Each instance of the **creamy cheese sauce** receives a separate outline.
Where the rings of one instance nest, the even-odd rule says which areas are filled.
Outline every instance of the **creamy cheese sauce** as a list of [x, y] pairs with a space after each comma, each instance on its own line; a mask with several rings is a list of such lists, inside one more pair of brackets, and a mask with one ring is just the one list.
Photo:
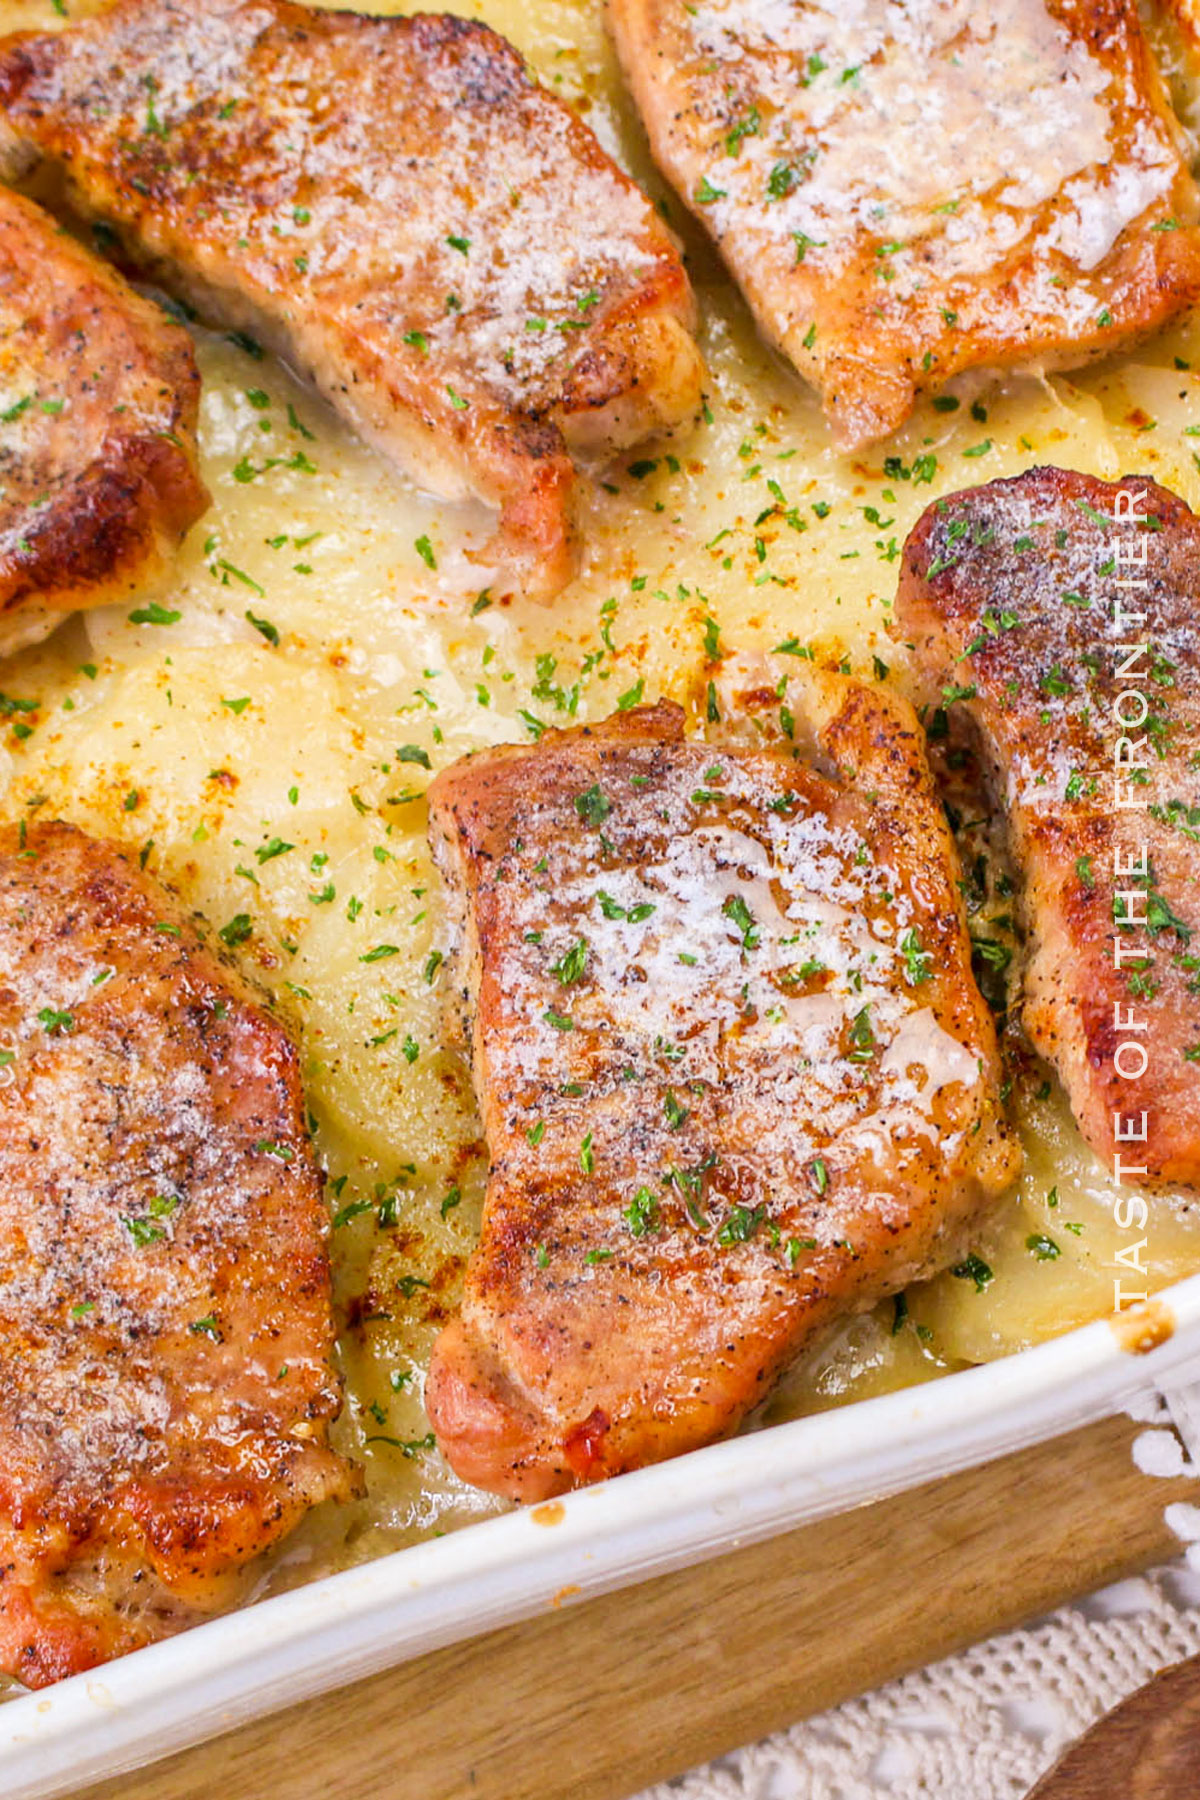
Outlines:
[[[901, 543], [924, 505], [941, 493], [1050, 460], [1110, 476], [1144, 470], [1200, 505], [1200, 473], [1193, 455], [1200, 331], [1193, 322], [1071, 378], [1010, 378], [949, 414], [924, 403], [899, 437], [854, 459], [834, 456], [815, 400], [756, 337], [741, 301], [652, 169], [592, 0], [494, 0], [461, 9], [503, 30], [663, 205], [688, 244], [709, 370], [708, 416], [692, 435], [623, 457], [589, 501], [583, 573], [550, 608], [489, 602], [476, 552], [494, 523], [479, 506], [432, 501], [407, 485], [278, 364], [200, 330], [203, 470], [215, 503], [189, 537], [164, 603], [170, 624], [134, 624], [124, 608], [83, 616], [0, 667], [7, 706], [0, 769], [10, 815], [61, 816], [128, 844], [218, 930], [248, 972], [271, 991], [298, 1036], [322, 1154], [327, 1160], [347, 1405], [336, 1437], [367, 1466], [368, 1499], [313, 1515], [263, 1574], [264, 1587], [283, 1586], [500, 1508], [454, 1479], [428, 1443], [422, 1372], [477, 1230], [485, 1169], [468, 1073], [445, 1036], [439, 966], [446, 921], [425, 842], [424, 790], [433, 772], [478, 745], [530, 738], [531, 726], [604, 718], [622, 696], [677, 698], [716, 746], [739, 733], [718, 659], [766, 657], [785, 671], [797, 651], [906, 684], [907, 655], [886, 632]], [[845, 1325], [783, 1382], [766, 1413], [777, 1418], [889, 1389], [1032, 1344], [1106, 1311], [1112, 1297], [1113, 1183], [1080, 1141], [1055, 1089], [1040, 1099], [1040, 1075], [1014, 1089], [1028, 1161], [1018, 1185], [979, 1234], [987, 1281], [947, 1273], [909, 1296], [906, 1322], [891, 1304]], [[1200, 1265], [1200, 1222], [1190, 1201], [1153, 1198], [1148, 1253], [1155, 1288]], [[902, 1086], [956, 1079], [955, 1049], [913, 1017]], [[832, 1021], [803, 1001], [789, 1002], [783, 1029], [819, 1047]], [[0, 27], [56, 24], [49, 2], [0, 0]], [[865, 921], [819, 921], [829, 942], [868, 931]], [[775, 889], [772, 931], [793, 926], [787, 896]]]

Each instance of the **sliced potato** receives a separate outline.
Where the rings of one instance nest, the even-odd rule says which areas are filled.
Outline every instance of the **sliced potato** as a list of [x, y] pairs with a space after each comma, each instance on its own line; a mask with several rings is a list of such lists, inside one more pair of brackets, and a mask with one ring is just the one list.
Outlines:
[[[707, 416], [694, 433], [623, 456], [586, 503], [584, 572], [550, 609], [501, 603], [479, 554], [493, 523], [483, 508], [436, 503], [396, 476], [280, 365], [221, 335], [197, 332], [204, 387], [201, 448], [214, 507], [190, 535], [162, 609], [112, 609], [77, 620], [0, 670], [0, 777], [10, 814], [60, 815], [126, 843], [171, 882], [294, 1022], [331, 1183], [330, 1204], [350, 1403], [339, 1431], [368, 1461], [371, 1495], [361, 1506], [307, 1522], [275, 1581], [355, 1558], [495, 1505], [466, 1493], [425, 1445], [421, 1370], [477, 1229], [484, 1170], [466, 1071], [442, 1030], [441, 903], [425, 844], [424, 791], [435, 770], [473, 748], [584, 720], [666, 693], [689, 704], [694, 728], [738, 738], [736, 671], [765, 668], [776, 686], [802, 655], [905, 681], [908, 654], [887, 632], [902, 540], [924, 506], [943, 493], [1050, 460], [1107, 475], [1140, 469], [1200, 502], [1195, 456], [1200, 329], [1190, 320], [1137, 352], [1074, 374], [961, 383], [954, 411], [925, 403], [897, 439], [852, 460], [833, 456], [815, 399], [762, 343], [711, 253], [652, 170], [592, 0], [462, 0], [461, 9], [504, 30], [662, 201], [691, 248], [709, 370]], [[1113, 1221], [1114, 1188], [1074, 1133], [1057, 1090], [1041, 1101], [1027, 1082], [1016, 1098], [1029, 1156], [1019, 1187], [980, 1231], [973, 1264], [913, 1291], [898, 1328], [892, 1304], [845, 1324], [797, 1366], [768, 1405], [767, 1418], [841, 1403], [1031, 1344], [1111, 1307], [1116, 1253], [1132, 1241]], [[1149, 1283], [1153, 1288], [1200, 1264], [1196, 1208], [1168, 1194], [1148, 1200]], [[51, 0], [0, 0], [0, 29], [55, 24]]]

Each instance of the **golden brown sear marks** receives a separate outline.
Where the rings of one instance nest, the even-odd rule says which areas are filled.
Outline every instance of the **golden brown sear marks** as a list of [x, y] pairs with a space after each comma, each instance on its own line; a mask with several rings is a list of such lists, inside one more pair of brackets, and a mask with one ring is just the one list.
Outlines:
[[0, 188], [0, 655], [43, 637], [71, 610], [128, 599], [162, 582], [180, 538], [209, 503], [197, 469], [196, 433], [199, 381], [188, 334], [28, 200]]
[[469, 1265], [462, 1312], [436, 1343], [425, 1397], [441, 1448], [463, 1479], [518, 1499], [537, 1499], [699, 1446], [731, 1431], [820, 1327], [955, 1259], [974, 1220], [1014, 1174], [1017, 1157], [999, 1118], [997, 1050], [990, 1017], [972, 981], [954, 852], [932, 790], [914, 714], [900, 699], [841, 678], [811, 676], [796, 727], [815, 736], [827, 774], [781, 754], [725, 752], [684, 738], [680, 710], [665, 703], [543, 738], [535, 747], [487, 750], [442, 773], [431, 787], [431, 837], [458, 922], [457, 1001], [470, 1017], [473, 1067], [491, 1161], [481, 1242]]
[[352, 1491], [351, 1473], [326, 1443], [341, 1394], [333, 1369], [325, 1206], [305, 1125], [295, 1049], [239, 978], [204, 948], [169, 894], [114, 847], [63, 824], [0, 829], [0, 1670], [35, 1688], [161, 1636], [239, 1597], [239, 1571], [320, 1500]]
[[833, 6], [798, 0], [608, 0], [618, 50], [662, 167], [715, 238], [764, 332], [819, 390], [838, 444], [849, 449], [890, 433], [910, 414], [917, 395], [972, 367], [1078, 364], [1162, 323], [1200, 294], [1200, 203], [1160, 75], [1139, 23], [1136, 0], [1005, 0], [987, 8], [950, 0], [872, 0]]
[[1077, 472], [1043, 468], [946, 497], [927, 509], [907, 541], [895, 629], [914, 645], [932, 706], [954, 695], [950, 720], [966, 712], [1006, 817], [1029, 945], [1023, 985], [1023, 1024], [1032, 1043], [1057, 1069], [1084, 1137], [1111, 1167], [1119, 1154], [1127, 1179], [1198, 1184], [1200, 1174], [1200, 522], [1179, 498], [1141, 476], [1110, 484]]
[[32, 154], [63, 171], [75, 203], [116, 227], [132, 260], [193, 301], [207, 319], [252, 331], [302, 368], [366, 438], [399, 461], [424, 487], [453, 497], [475, 492], [501, 511], [497, 554], [520, 572], [525, 592], [547, 598], [569, 579], [578, 553], [572, 520], [577, 458], [596, 458], [691, 416], [699, 405], [700, 359], [689, 334], [694, 302], [675, 243], [647, 201], [568, 108], [537, 86], [513, 47], [483, 25], [444, 15], [381, 18], [304, 8], [281, 0], [121, 0], [107, 12], [57, 36], [12, 36], [0, 48], [0, 99], [16, 163]]

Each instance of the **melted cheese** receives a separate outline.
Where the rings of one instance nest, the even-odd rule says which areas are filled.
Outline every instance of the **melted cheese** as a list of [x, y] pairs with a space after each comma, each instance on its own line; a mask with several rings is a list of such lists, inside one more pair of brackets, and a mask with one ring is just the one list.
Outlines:
[[[738, 145], [737, 195], [712, 202], [713, 230], [720, 235], [752, 194], [767, 196], [771, 169], [792, 153], [797, 90], [803, 88], [803, 123], [822, 150], [789, 195], [762, 200], [752, 211], [763, 242], [791, 251], [794, 234], [803, 234], [818, 265], [826, 245], [834, 262], [845, 255], [840, 240], [868, 218], [886, 219], [886, 236], [894, 252], [930, 231], [930, 214], [954, 197], [933, 262], [896, 266], [894, 293], [914, 292], [932, 273], [939, 282], [985, 270], [1016, 247], [1029, 228], [1024, 213], [1045, 204], [1065, 187], [1071, 199], [1049, 241], [1088, 270], [1102, 260], [1127, 225], [1169, 193], [1176, 168], [1168, 135], [1149, 133], [1110, 190], [1097, 190], [1093, 175], [1113, 158], [1108, 101], [1109, 73], [1087, 45], [1073, 38], [1039, 0], [1005, 0], [982, 11], [966, 1], [914, 9], [894, 0], [864, 0], [800, 7], [788, 0], [710, 1], [688, 11], [698, 75], [716, 55], [732, 80], [765, 99], [767, 118]], [[711, 187], [726, 190], [731, 179], [724, 144], [718, 142], [711, 169]], [[1047, 289], [1047, 307], [1058, 313], [1062, 297]], [[920, 139], [920, 159], [910, 155], [913, 136]], [[970, 169], [969, 191], [963, 192], [963, 169]], [[869, 65], [870, 81], [855, 79]]]
[[[479, 506], [438, 502], [407, 486], [276, 363], [201, 331], [203, 471], [215, 504], [189, 537], [165, 603], [177, 618], [162, 626], [133, 622], [125, 609], [91, 614], [2, 665], [0, 689], [37, 709], [10, 712], [0, 758], [8, 812], [61, 816], [130, 844], [229, 940], [249, 972], [271, 989], [298, 1034], [321, 1147], [336, 1181], [330, 1204], [349, 1396], [339, 1440], [368, 1466], [368, 1500], [310, 1518], [275, 1564], [269, 1582], [280, 1586], [497, 1508], [460, 1485], [426, 1448], [421, 1371], [477, 1230], [484, 1169], [468, 1074], [445, 1037], [436, 961], [446, 925], [424, 838], [428, 773], [478, 745], [529, 738], [530, 727], [606, 717], [623, 695], [672, 696], [691, 708], [691, 730], [737, 734], [723, 681], [720, 723], [707, 725], [713, 650], [752, 661], [784, 645], [871, 675], [877, 657], [903, 685], [907, 654], [886, 633], [901, 543], [923, 507], [940, 493], [1051, 460], [1109, 476], [1145, 470], [1200, 505], [1200, 478], [1186, 431], [1195, 417], [1200, 343], [1193, 325], [1069, 379], [1011, 378], [949, 414], [924, 405], [898, 438], [853, 460], [833, 455], [815, 400], [754, 334], [741, 301], [652, 171], [592, 0], [469, 0], [461, 9], [502, 29], [657, 198], [686, 237], [702, 310], [710, 417], [689, 437], [623, 458], [590, 500], [584, 572], [552, 608], [488, 604], [478, 551], [493, 522]], [[768, 1408], [775, 1417], [864, 1395], [1022, 1347], [1108, 1310], [1116, 1247], [1112, 1184], [1080, 1142], [1057, 1094], [1039, 1101], [1032, 1081], [1018, 1095], [1028, 1160], [1019, 1185], [980, 1236], [990, 1282], [946, 1274], [909, 1297], [910, 1321], [893, 1333], [893, 1306], [847, 1325], [792, 1373]], [[1152, 1199], [1148, 1256], [1155, 1288], [1200, 1264], [1200, 1220], [1191, 1201]], [[965, 1070], [916, 1015], [893, 1053], [910, 1108]], [[832, 1023], [810, 1000], [789, 1003], [785, 1029], [819, 1048]], [[0, 27], [55, 23], [50, 4], [0, 0]], [[830, 918], [821, 928], [831, 945], [868, 927]], [[794, 931], [784, 894], [769, 915]], [[1029, 1250], [1030, 1238], [1052, 1239], [1057, 1256]]]

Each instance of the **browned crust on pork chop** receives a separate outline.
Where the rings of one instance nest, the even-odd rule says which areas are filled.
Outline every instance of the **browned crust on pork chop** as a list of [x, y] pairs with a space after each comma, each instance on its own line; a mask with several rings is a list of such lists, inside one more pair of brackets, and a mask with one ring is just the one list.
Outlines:
[[197, 466], [198, 375], [188, 334], [30, 201], [0, 188], [0, 655], [47, 634], [67, 611], [128, 599], [162, 583], [182, 535], [209, 503]]
[[890, 433], [908, 417], [917, 396], [974, 367], [1079, 364], [1161, 324], [1200, 295], [1200, 202], [1162, 79], [1139, 22], [1136, 0], [1007, 0], [999, 7], [963, 7], [950, 0], [877, 0], [858, 8], [762, 0], [608, 0], [621, 60], [662, 167], [715, 240], [764, 332], [819, 390], [839, 445], [850, 449]]
[[[1118, 1154], [1129, 1179], [1200, 1184], [1200, 522], [1181, 499], [1142, 476], [1111, 483], [1071, 471], [1043, 468], [945, 497], [927, 509], [908, 539], [897, 605], [897, 630], [913, 643], [931, 704], [948, 691], [978, 735], [1008, 827], [1029, 943], [1022, 1016], [1030, 1041], [1056, 1067], [1084, 1136], [1112, 1168]], [[1139, 1041], [1147, 1046], [1148, 1066], [1140, 1073]]]
[[341, 1394], [333, 1368], [326, 1207], [307, 1131], [295, 1048], [237, 975], [204, 948], [174, 899], [114, 847], [63, 824], [0, 828], [0, 1610], [0, 1669], [35, 1688], [147, 1642], [238, 1598], [241, 1570], [320, 1500], [352, 1491], [351, 1473], [326, 1442]]
[[694, 304], [676, 245], [648, 202], [571, 111], [537, 85], [514, 49], [486, 26], [442, 14], [379, 18], [303, 8], [286, 0], [120, 0], [101, 15], [57, 36], [7, 38], [0, 49], [0, 99], [16, 162], [32, 154], [64, 173], [74, 204], [118, 229], [127, 255], [214, 320], [253, 332], [303, 369], [366, 438], [400, 462], [423, 487], [454, 497], [475, 492], [502, 513], [496, 552], [518, 570], [526, 593], [547, 597], [568, 581], [577, 561], [575, 456], [593, 459], [696, 414], [701, 364], [689, 333]]
[[465, 1480], [522, 1499], [539, 1498], [695, 1447], [730, 1432], [824, 1324], [954, 1260], [979, 1213], [1010, 1179], [1017, 1158], [998, 1115], [999, 1070], [992, 1021], [973, 983], [953, 847], [932, 791], [916, 720], [904, 701], [839, 677], [813, 676], [789, 686], [789, 701], [819, 741], [827, 773], [770, 752], [733, 753], [684, 739], [682, 713], [670, 704], [631, 711], [597, 727], [549, 733], [534, 747], [487, 750], [440, 774], [430, 791], [432, 840], [459, 926], [458, 1001], [470, 1014], [473, 1064], [491, 1162], [481, 1242], [469, 1265], [462, 1311], [436, 1344], [425, 1396], [441, 1449]]

